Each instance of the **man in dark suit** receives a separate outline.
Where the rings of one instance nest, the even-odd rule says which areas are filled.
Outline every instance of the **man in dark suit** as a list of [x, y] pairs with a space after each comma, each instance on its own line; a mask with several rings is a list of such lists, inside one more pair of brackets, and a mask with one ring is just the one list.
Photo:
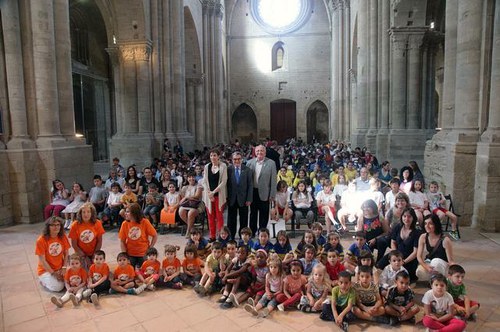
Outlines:
[[235, 240], [237, 229], [237, 215], [239, 212], [240, 226], [238, 233], [243, 228], [248, 226], [248, 208], [251, 204], [253, 199], [253, 173], [251, 169], [244, 165], [242, 165], [242, 156], [240, 152], [234, 152], [232, 155], [232, 164], [228, 168], [227, 190], [228, 212], [228, 220], [227, 224], [231, 233], [231, 237]]
[[255, 235], [258, 229], [267, 227], [269, 216], [270, 202], [275, 200], [276, 192], [277, 173], [274, 161], [266, 157], [266, 148], [262, 145], [260, 145], [255, 148], [255, 153], [256, 157], [250, 160], [247, 165], [253, 172], [253, 201], [250, 207], [250, 227], [254, 235]]

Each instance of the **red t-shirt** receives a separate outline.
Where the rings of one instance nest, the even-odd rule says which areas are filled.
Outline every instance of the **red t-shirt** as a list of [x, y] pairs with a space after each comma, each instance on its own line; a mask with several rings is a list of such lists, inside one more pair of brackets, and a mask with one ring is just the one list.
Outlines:
[[167, 275], [169, 276], [173, 274], [180, 268], [181, 264], [180, 260], [177, 258], [173, 258], [175, 259], [171, 262], [168, 261], [167, 258], [165, 258], [162, 263], [162, 268], [165, 270]]
[[135, 257], [141, 257], [145, 256], [146, 252], [149, 247], [149, 236], [156, 236], [157, 232], [148, 219], [143, 218], [140, 223], [133, 221], [127, 221], [123, 222], [118, 235], [119, 239], [125, 242], [127, 250], [127, 255]]
[[76, 270], [74, 270], [71, 268], [66, 271], [64, 278], [67, 283], [72, 287], [76, 287], [82, 284], [86, 284], [87, 280], [87, 272], [81, 267]]
[[326, 270], [331, 280], [338, 280], [338, 275], [340, 272], [345, 270], [345, 266], [338, 261], [337, 262], [335, 265], [332, 265], [328, 262], [326, 262]]
[[105, 231], [100, 220], [97, 220], [94, 224], [90, 222], [74, 222], [71, 227], [69, 234], [69, 238], [77, 241], [77, 245], [86, 255], [90, 257], [94, 254], [97, 243], [97, 239], [103, 235]]
[[99, 280], [104, 276], [109, 276], [109, 266], [105, 263], [104, 263], [99, 267], [94, 264], [93, 263], [89, 269], [89, 277], [91, 278], [93, 283], [97, 282]]
[[160, 262], [157, 260], [153, 261], [153, 262], [149, 260], [145, 260], [142, 265], [140, 270], [142, 273], [143, 274], [147, 276], [150, 276], [154, 274], [158, 274], [160, 269]]
[[135, 271], [133, 266], [129, 264], [127, 264], [127, 265], [123, 267], [119, 266], [114, 270], [114, 279], [122, 281], [132, 280], [136, 277]]
[[[64, 262], [64, 253], [70, 248], [70, 244], [65, 234], [61, 238], [57, 237], [56, 238], [48, 237], [48, 239], [42, 235], [37, 239], [36, 244], [35, 254], [38, 256], [44, 256], [46, 261], [53, 270], [56, 271], [60, 270], [63, 266]], [[42, 275], [43, 273], [47, 272], [42, 264], [39, 261], [37, 271], [38, 275]]]

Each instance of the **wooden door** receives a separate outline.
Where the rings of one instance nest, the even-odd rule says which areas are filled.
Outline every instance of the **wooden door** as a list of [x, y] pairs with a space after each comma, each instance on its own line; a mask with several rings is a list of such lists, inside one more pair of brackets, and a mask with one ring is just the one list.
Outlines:
[[270, 126], [271, 132], [271, 139], [276, 141], [281, 144], [286, 140], [293, 137], [296, 137], [296, 101], [282, 99], [271, 102], [270, 108], [271, 108]]

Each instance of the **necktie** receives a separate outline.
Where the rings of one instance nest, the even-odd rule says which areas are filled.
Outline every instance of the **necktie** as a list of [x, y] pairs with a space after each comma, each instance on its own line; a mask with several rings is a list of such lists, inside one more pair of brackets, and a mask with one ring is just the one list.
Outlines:
[[240, 178], [240, 170], [238, 166], [235, 170], [236, 181], [238, 185], [239, 184]]

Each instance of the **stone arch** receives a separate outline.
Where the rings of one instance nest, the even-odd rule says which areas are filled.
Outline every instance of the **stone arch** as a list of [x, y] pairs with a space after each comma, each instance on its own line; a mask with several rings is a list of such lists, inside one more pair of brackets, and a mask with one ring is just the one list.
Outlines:
[[324, 143], [328, 141], [329, 137], [329, 120], [328, 109], [325, 103], [319, 100], [315, 100], [308, 108], [306, 112], [307, 130], [307, 141], [311, 143], [314, 137], [316, 141]]
[[231, 118], [232, 136], [233, 139], [239, 139], [241, 143], [249, 143], [254, 141], [258, 138], [256, 134], [257, 132], [257, 120], [255, 112], [253, 108], [249, 104], [245, 103], [241, 103], [234, 111]]
[[93, 157], [95, 161], [108, 159], [108, 141], [114, 128], [113, 123], [114, 115], [111, 111], [110, 87], [113, 86], [112, 81], [109, 58], [106, 49], [109, 44], [107, 29], [105, 21], [100, 9], [94, 0], [84, 1], [71, 1], [69, 11], [73, 86], [73, 98], [75, 117], [75, 125], [76, 133], [83, 136], [88, 144], [93, 147]]

